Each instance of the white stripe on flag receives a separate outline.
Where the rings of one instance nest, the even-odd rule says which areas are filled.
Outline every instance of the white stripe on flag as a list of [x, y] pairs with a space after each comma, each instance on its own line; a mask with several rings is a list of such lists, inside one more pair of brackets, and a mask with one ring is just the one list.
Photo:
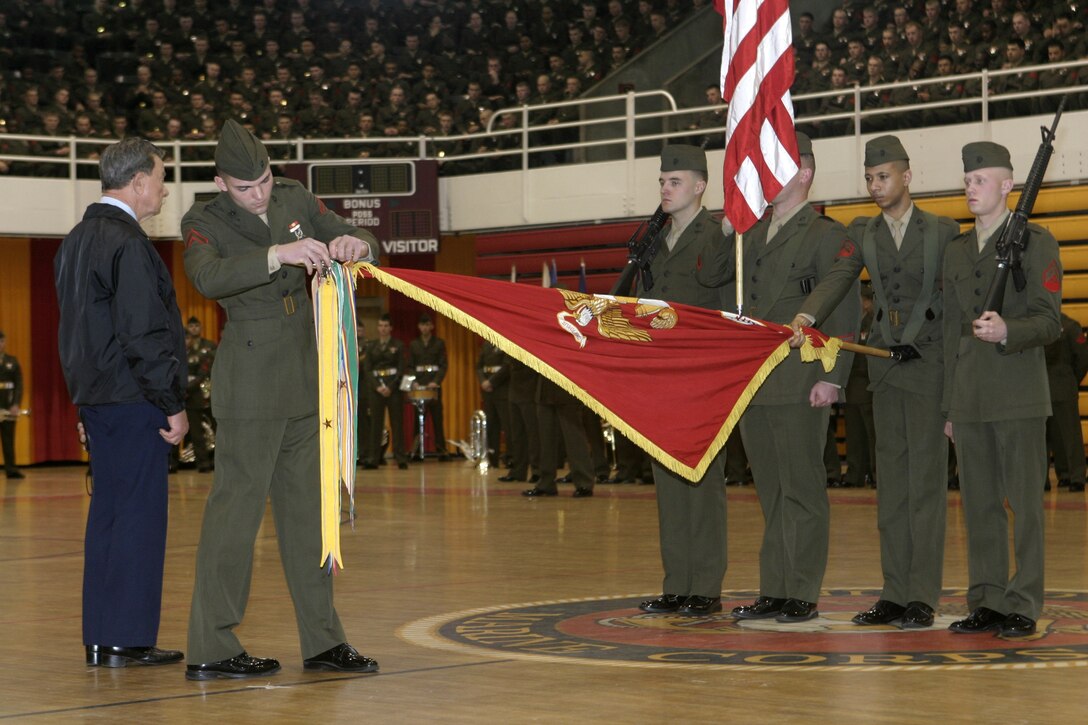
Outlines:
[[768, 205], [764, 197], [760, 177], [757, 169], [749, 157], [745, 157], [741, 164], [735, 179], [742, 196], [756, 218], [760, 218]]
[[768, 119], [765, 119], [761, 128], [760, 139], [760, 149], [768, 168], [780, 185], [784, 186], [797, 174], [798, 166], [790, 156], [788, 151], [782, 144], [775, 129]]

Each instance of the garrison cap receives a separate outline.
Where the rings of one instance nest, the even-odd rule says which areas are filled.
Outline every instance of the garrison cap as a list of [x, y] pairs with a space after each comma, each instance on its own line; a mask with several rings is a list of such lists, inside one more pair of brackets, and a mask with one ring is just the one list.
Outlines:
[[684, 170], [707, 172], [707, 164], [705, 151], [700, 147], [682, 144], [671, 144], [664, 147], [661, 154], [661, 172]]
[[229, 118], [223, 127], [214, 157], [216, 168], [230, 176], [243, 181], [254, 181], [261, 177], [269, 167], [269, 156], [262, 142], [235, 120]]
[[893, 135], [884, 135], [870, 140], [866, 143], [864, 163], [864, 167], [873, 167], [895, 161], [909, 161], [909, 156], [898, 138]]
[[996, 167], [1013, 169], [1008, 148], [993, 142], [983, 141], [968, 143], [962, 148], [962, 157], [965, 173], [979, 169]]
[[814, 156], [812, 145], [812, 142], [808, 135], [802, 132], [797, 132], [796, 135], [797, 146], [799, 155], [805, 155]]
[[186, 324], [200, 324], [200, 320], [196, 316], [192, 316], [188, 319]]

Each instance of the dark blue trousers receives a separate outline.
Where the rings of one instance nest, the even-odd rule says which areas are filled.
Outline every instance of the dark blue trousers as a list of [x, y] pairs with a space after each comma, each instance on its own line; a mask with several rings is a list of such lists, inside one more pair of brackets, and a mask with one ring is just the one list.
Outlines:
[[80, 413], [88, 438], [93, 486], [86, 530], [83, 588], [83, 636], [85, 645], [135, 647], [156, 645], [159, 626], [167, 524], [169, 444], [160, 437], [159, 429], [167, 426], [165, 413], [149, 403], [81, 407]]

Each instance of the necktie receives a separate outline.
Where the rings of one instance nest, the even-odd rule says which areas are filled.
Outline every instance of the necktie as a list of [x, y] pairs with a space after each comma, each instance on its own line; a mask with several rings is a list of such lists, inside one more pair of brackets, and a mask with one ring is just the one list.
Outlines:
[[903, 224], [902, 220], [893, 220], [891, 223], [891, 233], [897, 249], [901, 248], [903, 236]]

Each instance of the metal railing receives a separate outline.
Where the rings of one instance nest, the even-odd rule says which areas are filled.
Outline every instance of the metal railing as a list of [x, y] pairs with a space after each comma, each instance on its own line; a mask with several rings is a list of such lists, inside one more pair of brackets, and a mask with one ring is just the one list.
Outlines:
[[[544, 165], [579, 162], [582, 150], [617, 146], [616, 159], [635, 160], [637, 142], [705, 139], [716, 128], [692, 127], [699, 115], [724, 108], [716, 104], [679, 109], [671, 93], [660, 90], [534, 105], [511, 106], [495, 111], [488, 120], [485, 132], [442, 136], [265, 139], [274, 162], [345, 161], [368, 157], [422, 159], [438, 159], [446, 169], [471, 173], [499, 169], [528, 169]], [[1039, 99], [1070, 93], [1088, 95], [1088, 60], [946, 76], [867, 86], [853, 84], [845, 88], [794, 96], [795, 108], [819, 103], [823, 98], [851, 95], [854, 109], [837, 113], [797, 114], [797, 126], [816, 125], [825, 129], [830, 122], [848, 121], [849, 131], [835, 135], [857, 135], [870, 130], [870, 122], [878, 117], [891, 118], [890, 127], [896, 127], [895, 116], [913, 116], [904, 126], [915, 126], [918, 112], [959, 109], [961, 121], [990, 122], [996, 104], [1037, 103]], [[98, 165], [88, 149], [108, 145], [112, 140], [70, 136], [65, 137], [0, 133], [0, 144], [11, 146], [11, 142], [25, 142], [28, 150], [36, 144], [68, 144], [68, 155], [59, 157], [20, 153], [0, 153], [0, 160], [14, 165], [12, 174], [30, 176], [52, 176], [60, 174], [41, 173], [42, 164], [67, 166], [67, 178], [82, 178], [80, 168]], [[995, 94], [990, 85], [997, 78], [1064, 69], [1084, 69], [1084, 83], [1051, 89]], [[916, 90], [947, 83], [964, 84], [965, 96], [948, 100], [866, 108], [862, 98], [871, 92], [892, 94], [903, 89]], [[206, 150], [217, 142], [175, 140], [155, 142], [167, 152], [167, 168], [177, 169], [176, 180], [188, 169], [206, 169], [203, 173], [210, 180], [214, 164]], [[537, 120], [565, 108], [575, 108], [578, 115], [570, 120], [542, 123]], [[621, 113], [587, 118], [587, 110], [601, 103], [623, 108]], [[663, 99], [667, 110], [637, 111], [639, 99]], [[617, 130], [613, 137], [585, 140], [586, 130], [595, 127]], [[495, 127], [503, 115], [516, 117], [520, 125], [504, 129]], [[656, 122], [659, 130], [646, 132], [645, 121]], [[325, 146], [341, 147], [330, 153]]]

